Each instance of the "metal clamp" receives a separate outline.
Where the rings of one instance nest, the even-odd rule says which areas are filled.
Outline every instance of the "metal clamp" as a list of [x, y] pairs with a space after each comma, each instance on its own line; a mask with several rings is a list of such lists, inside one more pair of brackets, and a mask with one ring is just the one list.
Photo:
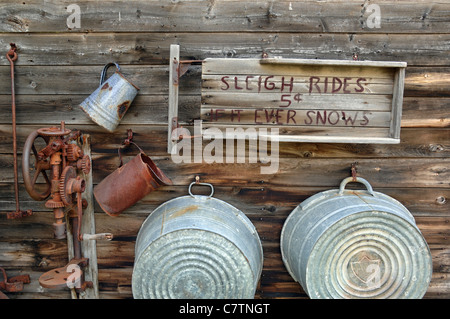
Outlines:
[[351, 182], [358, 182], [366, 186], [367, 190], [367, 191], [370, 195], [375, 196], [375, 194], [369, 182], [363, 178], [359, 177], [353, 178], [355, 177], [350, 177], [346, 178], [341, 182], [338, 195], [343, 195], [344, 190], [346, 185]]
[[192, 194], [191, 190], [193, 185], [198, 185], [209, 186], [211, 188], [211, 192], [208, 198], [211, 198], [213, 196], [214, 192], [214, 188], [212, 184], [208, 183], [203, 183], [199, 182], [199, 176], [196, 176], [196, 181], [191, 183], [189, 186], [188, 191], [190, 195], [190, 196], [194, 197], [196, 196]]

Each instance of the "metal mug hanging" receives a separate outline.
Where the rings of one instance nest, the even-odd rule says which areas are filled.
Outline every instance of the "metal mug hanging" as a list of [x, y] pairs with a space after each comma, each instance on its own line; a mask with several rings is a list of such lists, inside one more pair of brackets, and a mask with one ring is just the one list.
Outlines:
[[[81, 109], [86, 112], [93, 121], [107, 130], [113, 132], [125, 114], [140, 89], [124, 77], [120, 70], [119, 64], [112, 62], [105, 65], [101, 74], [100, 85], [95, 91], [80, 104]], [[114, 65], [117, 69], [114, 74], [105, 81], [106, 74], [109, 67]]]
[[97, 202], [106, 213], [111, 216], [117, 216], [125, 210], [133, 205], [154, 190], [164, 185], [172, 185], [172, 182], [141, 149], [140, 147], [133, 142], [129, 142], [137, 147], [141, 152], [123, 166], [119, 147], [120, 167], [114, 171], [94, 187], [94, 195]]

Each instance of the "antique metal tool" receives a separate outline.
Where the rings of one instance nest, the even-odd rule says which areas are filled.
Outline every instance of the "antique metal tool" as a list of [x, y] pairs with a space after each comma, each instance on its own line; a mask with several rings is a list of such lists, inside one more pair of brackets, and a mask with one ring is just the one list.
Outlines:
[[0, 299], [8, 299], [8, 297], [2, 292], [19, 292], [23, 290], [23, 285], [26, 284], [30, 283], [30, 276], [28, 275], [20, 275], [8, 278], [5, 269], [0, 267], [0, 270], [3, 276], [3, 281], [0, 281]]
[[[80, 135], [80, 131], [72, 131], [66, 128], [63, 121], [60, 127], [41, 128], [31, 133], [25, 142], [22, 159], [22, 163], [23, 177], [26, 190], [33, 199], [40, 201], [52, 197], [45, 202], [45, 207], [53, 209], [55, 217], [54, 228], [55, 237], [59, 239], [65, 238], [65, 233], [64, 208], [68, 207], [73, 209], [73, 194], [81, 194], [84, 190], [84, 180], [77, 176], [76, 170], [80, 169], [85, 173], [90, 172], [90, 158], [82, 153], [81, 149], [78, 145], [71, 142], [76, 140]], [[44, 140], [46, 145], [38, 151], [36, 147], [39, 138]], [[43, 187], [37, 181], [41, 175], [45, 183]], [[34, 156], [34, 167], [31, 167], [30, 161]], [[78, 210], [83, 208], [78, 207]]]
[[33, 199], [40, 201], [46, 200], [45, 207], [53, 209], [55, 220], [53, 224], [55, 238], [60, 239], [66, 238], [66, 212], [70, 221], [73, 238], [74, 257], [66, 266], [51, 270], [41, 276], [38, 280], [43, 288], [59, 288], [67, 286], [68, 279], [76, 283], [75, 287], [77, 291], [82, 291], [93, 284], [85, 281], [81, 267], [85, 267], [89, 263], [88, 259], [82, 257], [81, 240], [98, 239], [112, 239], [112, 234], [82, 234], [81, 230], [83, 210], [88, 203], [81, 198], [86, 186], [86, 181], [77, 173], [89, 174], [91, 167], [90, 157], [84, 154], [78, 143], [81, 131], [67, 129], [63, 120], [59, 127], [41, 128], [31, 133], [25, 142], [22, 160], [23, 177], [26, 190]]
[[20, 209], [19, 195], [18, 180], [17, 145], [16, 126], [16, 116], [15, 93], [14, 66], [14, 63], [18, 58], [16, 45], [14, 43], [10, 43], [11, 48], [6, 55], [7, 58], [10, 63], [11, 75], [11, 89], [12, 111], [12, 123], [13, 143], [14, 177], [15, 196], [16, 208], [15, 212], [7, 212], [7, 219], [12, 219], [19, 218], [27, 216], [32, 215], [32, 211], [28, 210], [24, 211]]

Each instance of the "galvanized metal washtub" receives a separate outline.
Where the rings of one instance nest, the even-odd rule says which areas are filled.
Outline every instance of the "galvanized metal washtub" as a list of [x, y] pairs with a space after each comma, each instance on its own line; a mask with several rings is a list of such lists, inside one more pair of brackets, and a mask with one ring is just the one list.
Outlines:
[[225, 299], [253, 298], [262, 271], [263, 257], [262, 247], [257, 231], [245, 214], [228, 203], [212, 197], [213, 193], [212, 185], [204, 183], [195, 183], [212, 187], [210, 196], [193, 195], [191, 191], [192, 183], [189, 187], [189, 195], [176, 198], [166, 202], [155, 209], [143, 223], [137, 237], [135, 249], [135, 261], [132, 278], [132, 288], [134, 299]]
[[355, 181], [365, 185], [368, 190], [345, 190], [346, 185], [355, 180], [351, 177], [342, 181], [339, 190], [329, 190], [310, 197], [293, 210], [284, 223], [281, 235], [281, 249], [283, 262], [290, 274], [303, 288], [311, 299], [333, 298], [421, 298], [426, 293], [432, 274], [432, 261], [429, 248], [409, 211], [398, 201], [384, 194], [374, 191], [366, 180], [358, 177]]
[[[135, 85], [124, 77], [124, 75], [120, 72], [120, 68], [118, 64], [114, 62], [105, 65], [102, 71], [99, 87], [88, 97], [80, 104], [80, 107], [94, 122], [103, 127], [110, 132], [113, 132], [118, 125], [130, 106], [140, 89]], [[106, 73], [109, 67], [115, 66], [117, 69], [114, 74], [105, 81]]]

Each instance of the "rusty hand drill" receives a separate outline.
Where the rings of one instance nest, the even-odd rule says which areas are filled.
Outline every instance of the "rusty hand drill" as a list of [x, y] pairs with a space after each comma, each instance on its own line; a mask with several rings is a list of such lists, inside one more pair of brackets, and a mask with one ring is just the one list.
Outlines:
[[[72, 131], [65, 128], [64, 122], [61, 122], [61, 127], [41, 128], [30, 134], [25, 143], [22, 160], [23, 175], [25, 187], [27, 191], [33, 199], [41, 201], [46, 199], [50, 196], [51, 198], [46, 201], [45, 207], [53, 209], [55, 220], [53, 225], [55, 237], [59, 239], [65, 238], [65, 215], [64, 208], [68, 208], [73, 211], [73, 194], [79, 194], [81, 199], [81, 194], [84, 190], [84, 180], [77, 176], [76, 169], [81, 169], [86, 175], [90, 170], [90, 160], [89, 156], [85, 156], [79, 146], [70, 142], [76, 140], [80, 135], [80, 131]], [[43, 193], [39, 191], [37, 181], [40, 174], [44, 178], [45, 184]], [[38, 138], [42, 138], [47, 145], [38, 151], [35, 146], [35, 142]], [[32, 153], [35, 159], [34, 168], [34, 174], [31, 178], [30, 171], [30, 159]], [[81, 205], [77, 201], [78, 209], [82, 209]]]
[[[81, 148], [76, 144], [71, 142], [77, 140], [80, 136], [80, 132], [70, 130], [65, 128], [65, 123], [61, 122], [61, 127], [41, 128], [30, 134], [25, 143], [22, 160], [23, 177], [26, 190], [33, 199], [42, 201], [48, 198], [44, 206], [53, 209], [55, 220], [53, 224], [55, 237], [59, 239], [66, 238], [65, 210], [68, 210], [71, 221], [73, 238], [74, 257], [65, 267], [54, 269], [42, 275], [39, 280], [42, 287], [49, 288], [57, 288], [66, 286], [69, 266], [74, 265], [82, 267], [88, 265], [88, 260], [82, 257], [81, 250], [81, 241], [83, 240], [81, 232], [82, 211], [86, 206], [87, 202], [82, 199], [82, 194], [85, 190], [86, 184], [84, 179], [77, 175], [77, 170], [81, 170], [87, 175], [90, 171], [90, 158], [82, 152]], [[83, 290], [87, 287], [91, 286], [91, 282], [85, 282], [81, 270], [77, 277], [82, 283], [79, 288]], [[40, 150], [36, 149], [35, 141], [39, 138], [43, 139], [46, 145]], [[40, 191], [37, 182], [40, 175], [45, 181], [44, 191]], [[34, 175], [30, 175], [30, 160], [34, 156]]]

